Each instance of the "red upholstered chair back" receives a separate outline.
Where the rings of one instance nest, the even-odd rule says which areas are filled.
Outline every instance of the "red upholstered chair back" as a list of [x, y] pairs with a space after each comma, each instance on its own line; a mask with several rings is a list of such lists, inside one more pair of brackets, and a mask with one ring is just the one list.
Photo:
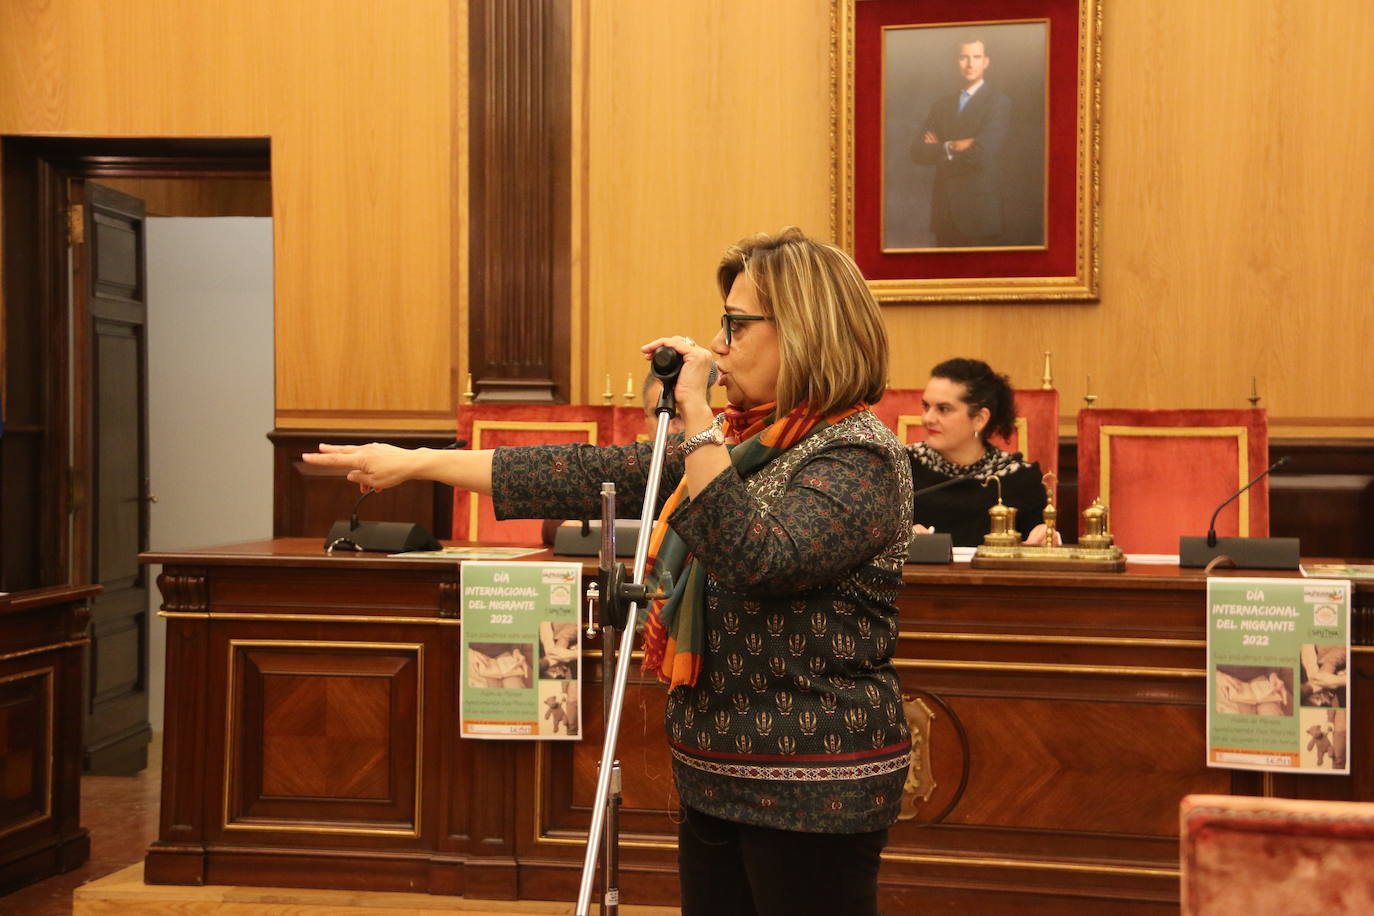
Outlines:
[[1368, 866], [1374, 858], [1374, 804], [1364, 802], [1300, 800], [1243, 796], [1194, 795], [1183, 798], [1180, 813], [1180, 853], [1181, 909], [1183, 916], [1292, 916], [1299, 913], [1328, 914], [1374, 913], [1374, 870]]
[[[1117, 544], [1126, 552], [1176, 554], [1180, 535], [1205, 535], [1211, 513], [1228, 497], [1268, 465], [1267, 414], [1264, 409], [1206, 410], [1084, 409], [1078, 414], [1077, 443], [1080, 510], [1100, 497], [1109, 510], [1109, 525]], [[1219, 536], [1267, 536], [1269, 528], [1268, 481], [1266, 477], [1225, 509], [1216, 521]]]
[[[1016, 389], [1014, 394], [1018, 416], [1014, 433], [1009, 438], [993, 437], [993, 444], [1009, 452], [1021, 451], [1028, 461], [1037, 462], [1043, 471], [1058, 474], [1059, 394], [1055, 389]], [[872, 408], [875, 415], [893, 430], [904, 443], [924, 441], [921, 399], [923, 389], [888, 389], [881, 401]]]
[[[458, 437], [467, 441], [473, 450], [510, 446], [581, 442], [599, 445], [615, 443], [620, 412], [634, 412], [642, 426], [642, 412], [637, 408], [585, 405], [514, 405], [477, 404], [462, 406], [458, 416]], [[452, 537], [457, 540], [479, 541], [490, 544], [541, 544], [541, 520], [496, 520], [490, 497], [455, 490]]]

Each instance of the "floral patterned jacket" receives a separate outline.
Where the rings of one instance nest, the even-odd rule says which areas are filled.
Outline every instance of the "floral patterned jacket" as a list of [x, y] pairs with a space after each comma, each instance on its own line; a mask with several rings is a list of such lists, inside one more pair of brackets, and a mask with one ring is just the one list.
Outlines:
[[[707, 568], [706, 656], [698, 683], [671, 691], [666, 706], [666, 725], [677, 787], [684, 804], [722, 819], [773, 828], [825, 833], [859, 833], [886, 828], [895, 821], [909, 760], [910, 740], [892, 657], [897, 645], [896, 598], [910, 535], [912, 487], [908, 457], [899, 442], [870, 412], [860, 412], [810, 436], [745, 480], [732, 469], [723, 472], [668, 520]], [[576, 445], [497, 449], [493, 465], [493, 495], [498, 518], [597, 516], [601, 481], [615, 481], [619, 515], [639, 515], [652, 447], [642, 444], [604, 448]], [[674, 450], [665, 466], [662, 500], [682, 478], [683, 463]]]

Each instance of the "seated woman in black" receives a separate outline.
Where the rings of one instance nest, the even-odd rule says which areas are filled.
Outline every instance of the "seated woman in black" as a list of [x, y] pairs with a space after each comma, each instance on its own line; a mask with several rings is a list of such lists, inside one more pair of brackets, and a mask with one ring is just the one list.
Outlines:
[[[1043, 512], [1047, 501], [1039, 465], [1025, 461], [1020, 453], [1008, 454], [985, 441], [992, 435], [1010, 436], [1014, 428], [1015, 408], [1010, 380], [994, 372], [984, 361], [957, 357], [936, 365], [923, 392], [923, 420], [927, 440], [908, 446], [916, 495], [914, 505], [914, 533], [949, 532], [956, 546], [978, 546], [989, 530], [988, 510], [997, 502], [997, 485], [981, 481], [989, 475], [1000, 478], [1003, 503], [1016, 508], [1016, 527], [1027, 544], [1044, 544]], [[919, 491], [955, 478], [968, 478], [925, 495]]]

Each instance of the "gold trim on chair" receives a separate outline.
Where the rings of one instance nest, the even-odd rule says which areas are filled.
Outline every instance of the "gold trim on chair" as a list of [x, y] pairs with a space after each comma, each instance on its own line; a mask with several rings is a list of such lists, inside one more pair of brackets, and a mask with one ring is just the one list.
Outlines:
[[1030, 440], [1028, 430], [1028, 420], [1023, 416], [1017, 416], [1014, 421], [1015, 430], [1017, 437], [1017, 450], [1022, 453], [1027, 462], [1032, 462], [1036, 460], [1036, 456], [1031, 455], [1030, 444]]
[[[595, 421], [515, 421], [474, 419], [471, 431], [471, 449], [475, 451], [481, 449], [482, 432], [486, 430], [495, 431], [499, 430], [518, 431], [540, 430], [553, 431], [581, 431], [586, 433], [588, 444], [596, 444], [599, 424]], [[469, 496], [469, 517], [468, 540], [478, 541], [479, 495], [472, 492]]]
[[911, 415], [900, 415], [897, 419], [897, 426], [896, 433], [899, 440], [903, 445], [912, 444], [907, 441], [907, 433], [910, 428], [915, 427], [924, 427], [923, 417]]
[[[1110, 440], [1112, 436], [1143, 438], [1235, 438], [1238, 446], [1238, 469], [1237, 490], [1245, 485], [1249, 477], [1248, 452], [1248, 428], [1243, 426], [1195, 427], [1146, 427], [1111, 425], [1104, 425], [1099, 428], [1099, 498], [1103, 506], [1110, 508]], [[1250, 533], [1250, 495], [1248, 491], [1239, 496], [1239, 536], [1248, 537]]]

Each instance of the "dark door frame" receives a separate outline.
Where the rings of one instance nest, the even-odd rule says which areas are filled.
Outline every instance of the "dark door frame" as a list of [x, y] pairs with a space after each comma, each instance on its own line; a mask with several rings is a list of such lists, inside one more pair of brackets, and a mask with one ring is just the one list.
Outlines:
[[73, 404], [72, 353], [73, 328], [69, 319], [68, 219], [73, 181], [104, 178], [270, 178], [270, 142], [268, 138], [61, 138], [8, 135], [0, 138], [3, 177], [0, 212], [4, 228], [4, 280], [0, 293], [5, 329], [7, 409], [5, 437], [0, 438], [0, 464], [7, 478], [0, 493], [0, 520], [4, 521], [7, 545], [0, 554], [0, 591], [86, 581], [88, 564], [75, 551], [68, 521], [72, 510], [92, 491], [89, 479], [71, 475], [73, 426], [86, 412], [87, 404]]

